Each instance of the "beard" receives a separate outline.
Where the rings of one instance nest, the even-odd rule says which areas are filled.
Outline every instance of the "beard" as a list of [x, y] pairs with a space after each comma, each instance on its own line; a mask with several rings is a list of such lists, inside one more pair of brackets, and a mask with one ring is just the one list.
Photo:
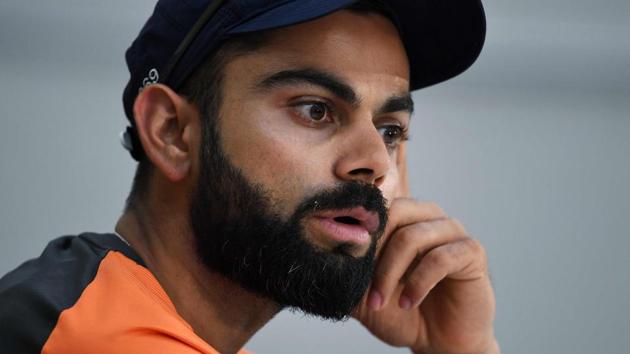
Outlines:
[[[210, 123], [209, 117], [203, 117], [201, 160], [200, 173], [195, 192], [191, 196], [190, 218], [199, 258], [212, 271], [217, 272], [255, 294], [268, 298], [281, 306], [300, 310], [307, 314], [333, 320], [345, 320], [362, 300], [371, 280], [375, 261], [376, 244], [384, 229], [387, 221], [386, 202], [379, 189], [374, 186], [357, 182], [345, 182], [320, 191], [303, 199], [288, 218], [274, 211], [274, 206], [278, 205], [262, 185], [250, 183], [237, 167], [232, 165], [221, 149], [216, 124]], [[346, 209], [360, 206], [371, 212], [377, 212], [380, 221], [378, 230], [371, 234], [371, 243], [364, 256], [352, 257], [349, 252], [355, 245], [348, 243], [340, 243], [331, 250], [322, 250], [307, 240], [302, 221], [316, 212], [333, 209]]]

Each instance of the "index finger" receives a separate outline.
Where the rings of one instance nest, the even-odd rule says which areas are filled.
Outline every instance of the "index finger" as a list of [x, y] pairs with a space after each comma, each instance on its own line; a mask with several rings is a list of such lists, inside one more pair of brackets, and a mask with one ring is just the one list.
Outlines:
[[446, 218], [447, 214], [436, 203], [430, 202], [421, 202], [408, 198], [398, 198], [393, 200], [389, 209], [387, 225], [382, 237], [379, 240], [378, 252], [380, 253], [380, 250], [395, 230], [405, 226], [420, 222]]

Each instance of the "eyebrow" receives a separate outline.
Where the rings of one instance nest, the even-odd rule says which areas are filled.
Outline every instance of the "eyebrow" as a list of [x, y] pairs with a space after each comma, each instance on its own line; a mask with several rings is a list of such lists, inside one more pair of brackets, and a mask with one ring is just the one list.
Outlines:
[[290, 85], [309, 84], [322, 87], [353, 106], [358, 106], [360, 102], [358, 95], [352, 87], [342, 79], [331, 73], [314, 69], [301, 69], [297, 70], [287, 70], [278, 72], [262, 80], [257, 86], [261, 88], [266, 89]]
[[407, 112], [411, 115], [414, 110], [414, 104], [413, 99], [410, 93], [406, 91], [406, 93], [398, 95], [393, 96], [387, 99], [387, 100], [381, 107], [378, 111], [379, 114], [382, 114], [398, 112]]
[[[361, 99], [351, 85], [333, 73], [315, 69], [307, 68], [306, 69], [290, 70], [286, 70], [275, 73], [265, 78], [256, 85], [259, 89], [270, 89], [285, 86], [304, 84], [319, 86], [329, 91], [341, 99], [356, 107], [360, 104]], [[414, 105], [410, 92], [406, 92], [389, 97], [386, 102], [376, 111], [381, 114], [405, 111], [412, 114]]]

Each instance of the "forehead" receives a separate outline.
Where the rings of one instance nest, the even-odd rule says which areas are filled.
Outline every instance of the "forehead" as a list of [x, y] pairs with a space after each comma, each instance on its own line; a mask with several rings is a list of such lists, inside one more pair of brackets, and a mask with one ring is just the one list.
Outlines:
[[241, 58], [240, 69], [258, 73], [284, 69], [288, 67], [310, 67], [337, 73], [350, 81], [365, 80], [378, 81], [389, 86], [396, 91], [407, 90], [409, 83], [409, 66], [405, 50], [396, 27], [386, 18], [378, 14], [357, 13], [347, 10], [342, 10], [315, 20], [287, 27], [269, 31], [264, 35], [264, 45], [258, 50]]

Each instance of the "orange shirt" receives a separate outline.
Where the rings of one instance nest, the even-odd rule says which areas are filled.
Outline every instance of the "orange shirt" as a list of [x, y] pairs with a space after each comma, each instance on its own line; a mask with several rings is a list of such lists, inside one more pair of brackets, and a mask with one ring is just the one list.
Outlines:
[[[132, 250], [113, 234], [84, 234], [77, 237], [69, 236], [52, 241], [40, 257], [23, 265], [0, 280], [0, 345], [10, 353], [81, 354], [174, 354], [214, 354], [218, 352], [196, 335], [190, 325], [178, 315], [174, 306], [156, 279]], [[32, 309], [20, 313], [20, 309], [30, 308], [28, 301], [32, 300]]]

